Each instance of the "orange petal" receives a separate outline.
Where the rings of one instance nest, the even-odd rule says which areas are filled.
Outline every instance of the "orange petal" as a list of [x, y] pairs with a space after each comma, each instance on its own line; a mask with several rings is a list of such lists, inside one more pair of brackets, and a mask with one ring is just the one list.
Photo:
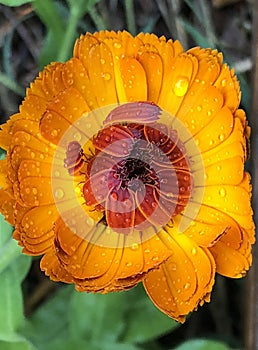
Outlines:
[[65, 84], [67, 88], [72, 86], [79, 91], [81, 95], [84, 99], [88, 106], [88, 110], [93, 109], [98, 107], [96, 95], [92, 89], [92, 85], [87, 72], [85, 68], [80, 60], [76, 58], [73, 58], [66, 62], [63, 68], [63, 79]]
[[43, 98], [47, 101], [49, 101], [61, 91], [64, 90], [65, 87], [62, 80], [62, 75], [63, 63], [54, 62], [49, 65], [45, 67], [43, 71], [39, 73], [39, 75], [36, 79], [31, 85], [27, 93], [39, 96]]
[[142, 53], [139, 57], [139, 61], [141, 64], [145, 72], [146, 76], [148, 92], [147, 95], [147, 100], [150, 101], [158, 101], [160, 93], [162, 87], [163, 75], [163, 67], [162, 60], [159, 54], [155, 52], [147, 51], [146, 49], [146, 51]]
[[160, 94], [159, 99], [157, 104], [166, 111], [170, 112], [172, 116], [177, 115], [178, 110], [185, 97], [188, 95], [188, 91], [193, 77], [195, 73], [196, 60], [184, 53], [176, 57], [171, 63], [172, 67], [167, 74], [164, 74], [162, 85], [162, 88]]
[[248, 229], [252, 224], [252, 210], [250, 204], [250, 188], [249, 177], [246, 173], [244, 178], [240, 185], [236, 186], [232, 185], [218, 185], [210, 186], [206, 187], [204, 192], [203, 203], [207, 205], [218, 209], [225, 212], [238, 222], [241, 226]]
[[215, 267], [214, 260], [208, 249], [202, 248], [190, 240], [183, 234], [174, 234], [169, 245], [173, 255], [157, 269], [150, 271], [147, 275], [144, 281], [144, 286], [149, 296], [155, 305], [164, 313], [178, 321], [184, 322], [186, 314], [196, 309], [199, 304], [202, 305], [204, 301], [209, 301], [209, 296], [214, 283]]
[[221, 241], [223, 240], [219, 240], [214, 246], [210, 248], [210, 250], [214, 257], [216, 264], [216, 269], [218, 273], [227, 277], [235, 278], [239, 278], [244, 277], [252, 262], [251, 249], [250, 244], [247, 250], [244, 254], [233, 248], [228, 245], [232, 241], [226, 242]]
[[143, 67], [137, 60], [133, 58], [126, 57], [120, 59], [120, 67], [123, 84], [127, 101], [131, 102], [132, 101], [147, 101], [147, 86], [146, 75]]
[[6, 190], [0, 189], [0, 207], [1, 212], [4, 216], [7, 221], [12, 225], [14, 225], [14, 209], [15, 201], [12, 194], [10, 189], [8, 190]]
[[230, 109], [234, 111], [238, 108], [240, 101], [240, 89], [239, 84], [233, 70], [234, 69], [230, 70], [229, 68], [225, 63], [222, 67], [220, 75], [216, 81], [216, 83], [214, 84], [223, 95], [224, 100], [224, 104]]
[[48, 104], [47, 109], [40, 121], [40, 131], [43, 137], [47, 140], [56, 144], [59, 142], [64, 133], [68, 130], [69, 126], [81, 117], [89, 110], [88, 106], [84, 99], [79, 92], [79, 91], [72, 87], [71, 87], [57, 95], [55, 99]]
[[[110, 235], [107, 229], [103, 224], [95, 225], [90, 232], [86, 235], [87, 228], [85, 223], [85, 239], [73, 233], [69, 227], [64, 224], [63, 220], [59, 219], [55, 225], [57, 240], [57, 254], [68, 272], [76, 278], [83, 279], [97, 279], [93, 282], [96, 288], [98, 284], [97, 278], [101, 277], [111, 269], [114, 279], [126, 278], [143, 273], [156, 266], [168, 258], [170, 252], [164, 244], [157, 236], [141, 243], [127, 245], [129, 244], [127, 236], [122, 234], [116, 234], [116, 241], [113, 242], [114, 247], [101, 247], [98, 243], [100, 235]], [[81, 225], [77, 217], [73, 225]], [[117, 268], [112, 268], [113, 264]], [[90, 239], [90, 242], [86, 239]]]
[[40, 262], [40, 266], [41, 270], [43, 270], [47, 276], [49, 276], [51, 280], [56, 281], [60, 281], [66, 283], [73, 283], [73, 280], [74, 281], [72, 277], [62, 266], [56, 255], [54, 250], [52, 249], [47, 253], [43, 256]]

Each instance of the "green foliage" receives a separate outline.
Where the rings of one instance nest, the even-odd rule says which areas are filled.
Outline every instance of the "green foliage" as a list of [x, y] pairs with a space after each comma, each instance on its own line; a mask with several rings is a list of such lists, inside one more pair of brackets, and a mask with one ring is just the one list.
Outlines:
[[138, 287], [128, 292], [114, 293], [106, 295], [96, 294], [78, 293], [70, 286], [60, 288], [56, 295], [35, 312], [31, 319], [27, 321], [22, 330], [23, 334], [40, 350], [64, 349], [81, 348], [85, 345], [85, 349], [100, 350], [107, 350], [112, 349], [123, 350], [134, 350], [138, 349], [135, 343], [144, 343], [164, 334], [178, 326], [176, 322], [166, 316], [158, 311], [147, 297], [142, 287]]
[[1, 0], [0, 3], [1, 4], [8, 6], [18, 6], [28, 3], [32, 2], [34, 0]]
[[0, 323], [0, 349], [28, 350], [33, 348], [29, 342], [28, 342], [19, 335], [19, 329], [22, 325], [24, 321], [23, 310], [23, 298], [21, 288], [21, 283], [25, 277], [30, 266], [31, 259], [28, 257], [21, 254], [21, 250], [11, 236], [12, 231], [12, 227], [4, 221], [3, 216], [0, 216], [0, 282], [0, 308], [1, 312]]
[[192, 350], [227, 350], [231, 349], [224, 344], [220, 342], [216, 341], [207, 340], [203, 339], [193, 339], [195, 340], [190, 340], [186, 342], [179, 346], [175, 349], [173, 350], [187, 350], [191, 349]]

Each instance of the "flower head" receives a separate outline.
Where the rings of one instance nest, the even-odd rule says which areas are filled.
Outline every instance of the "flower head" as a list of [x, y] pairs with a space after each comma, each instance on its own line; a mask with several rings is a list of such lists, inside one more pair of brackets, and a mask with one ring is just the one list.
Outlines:
[[244, 276], [251, 263], [251, 246], [254, 242], [254, 228], [250, 203], [250, 190], [249, 175], [244, 171], [249, 133], [244, 111], [239, 109], [240, 95], [239, 85], [234, 73], [222, 60], [222, 54], [215, 50], [195, 48], [184, 52], [179, 42], [142, 33], [133, 38], [128, 32], [100, 32], [81, 36], [75, 44], [73, 57], [65, 63], [53, 63], [45, 68], [28, 90], [19, 112], [3, 125], [0, 134], [0, 146], [6, 150], [6, 158], [0, 162], [1, 186], [0, 195], [1, 211], [15, 228], [14, 237], [28, 255], [43, 255], [40, 266], [52, 280], [73, 283], [79, 291], [107, 292], [130, 289], [142, 281], [148, 294], [158, 308], [176, 320], [183, 321], [187, 314], [209, 299], [216, 272], [235, 279]]

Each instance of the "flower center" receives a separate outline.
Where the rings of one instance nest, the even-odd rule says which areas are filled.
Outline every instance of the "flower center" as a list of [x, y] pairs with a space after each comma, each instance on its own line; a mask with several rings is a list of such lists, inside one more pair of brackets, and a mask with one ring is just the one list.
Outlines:
[[[180, 140], [176, 131], [150, 118], [149, 123], [120, 122], [114, 121], [112, 125], [104, 126], [92, 139], [94, 149], [93, 154], [87, 164], [85, 175], [85, 181], [82, 192], [86, 205], [103, 214], [102, 222], [111, 228], [120, 232], [128, 234], [132, 229], [143, 230], [150, 226], [164, 225], [175, 216], [183, 211], [190, 199], [192, 188], [192, 178], [184, 145]], [[71, 166], [67, 157], [66, 164], [69, 169], [74, 168], [81, 163], [81, 149], [73, 144], [70, 149], [78, 149], [78, 158], [71, 152], [71, 159], [76, 166]], [[123, 106], [123, 114], [126, 106], [130, 110], [130, 104]]]

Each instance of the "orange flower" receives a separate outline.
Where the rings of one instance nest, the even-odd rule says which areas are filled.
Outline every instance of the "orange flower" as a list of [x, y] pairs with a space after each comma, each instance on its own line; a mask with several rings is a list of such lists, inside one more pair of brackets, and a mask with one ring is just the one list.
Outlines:
[[28, 255], [43, 255], [40, 266], [52, 280], [75, 284], [77, 291], [107, 292], [130, 289], [142, 281], [149, 296], [160, 310], [179, 321], [205, 301], [209, 301], [214, 281], [215, 272], [233, 278], [243, 277], [251, 264], [251, 246], [254, 242], [254, 227], [250, 202], [250, 176], [244, 171], [249, 133], [244, 111], [239, 109], [240, 95], [239, 85], [233, 71], [222, 63], [222, 54], [215, 50], [195, 48], [184, 52], [179, 42], [156, 37], [152, 34], [140, 34], [135, 38], [126, 32], [102, 32], [80, 36], [76, 43], [73, 56], [67, 63], [53, 63], [45, 68], [28, 90], [19, 112], [3, 125], [0, 134], [0, 146], [7, 151], [6, 158], [0, 162], [1, 186], [0, 195], [1, 211], [15, 228], [14, 237]]

